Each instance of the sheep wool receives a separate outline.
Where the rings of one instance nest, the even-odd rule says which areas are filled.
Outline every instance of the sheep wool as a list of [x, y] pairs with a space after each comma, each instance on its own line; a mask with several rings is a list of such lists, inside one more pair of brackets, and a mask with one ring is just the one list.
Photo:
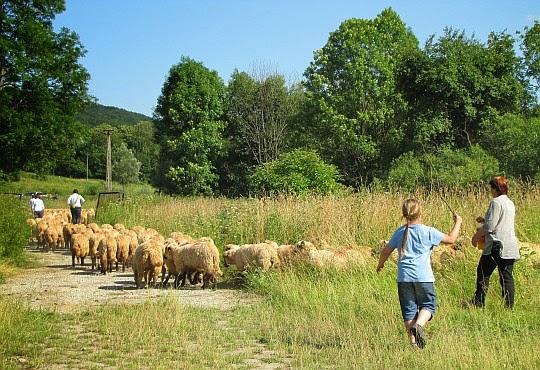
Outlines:
[[230, 244], [226, 246], [226, 250], [223, 254], [224, 262], [225, 266], [236, 265], [239, 273], [243, 273], [245, 268], [258, 268], [262, 270], [267, 270], [271, 268], [277, 268], [279, 265], [279, 259], [276, 245], [265, 242], [263, 243], [254, 244], [234, 245]]

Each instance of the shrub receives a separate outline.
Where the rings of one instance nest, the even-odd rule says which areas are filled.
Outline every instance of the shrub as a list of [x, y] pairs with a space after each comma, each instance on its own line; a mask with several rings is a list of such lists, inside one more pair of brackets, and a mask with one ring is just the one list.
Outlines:
[[412, 151], [404, 154], [392, 161], [388, 175], [387, 183], [390, 187], [397, 185], [404, 189], [411, 190], [417, 187], [423, 183], [424, 172], [423, 165]]
[[341, 189], [343, 186], [338, 183], [339, 177], [337, 168], [324, 162], [315, 151], [309, 150], [296, 149], [291, 152], [282, 154], [276, 161], [263, 164], [259, 166], [251, 177], [252, 186], [257, 193], [268, 194], [277, 194], [281, 193], [299, 195], [310, 193], [323, 194], [328, 194]]
[[22, 202], [18, 197], [7, 195], [2, 195], [0, 206], [0, 258], [9, 259], [16, 261], [22, 261], [22, 255], [23, 248], [26, 244], [31, 233], [26, 220], [29, 216], [28, 206], [24, 199]]
[[499, 163], [497, 159], [490, 155], [478, 145], [474, 145], [467, 149], [457, 150], [449, 148], [444, 148], [437, 154], [424, 154], [418, 157], [412, 152], [406, 153], [392, 161], [388, 176], [386, 180], [387, 185], [391, 187], [396, 186], [409, 190], [422, 186], [427, 187], [433, 185], [459, 188], [478, 183], [479, 181], [488, 182], [492, 176], [499, 174]]

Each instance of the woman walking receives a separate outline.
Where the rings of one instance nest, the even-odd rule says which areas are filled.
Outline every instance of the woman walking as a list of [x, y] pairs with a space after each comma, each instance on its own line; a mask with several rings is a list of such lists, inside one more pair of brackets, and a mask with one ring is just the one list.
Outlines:
[[477, 307], [484, 307], [491, 275], [496, 268], [498, 269], [501, 288], [506, 307], [513, 308], [515, 291], [514, 287], [513, 270], [514, 262], [520, 259], [519, 249], [514, 227], [515, 217], [515, 208], [514, 204], [507, 195], [508, 191], [508, 180], [502, 176], [493, 177], [489, 182], [491, 194], [493, 198], [484, 217], [478, 216], [476, 221], [483, 224], [472, 237], [472, 244], [476, 246], [480, 238], [485, 238], [484, 248], [477, 268], [476, 289], [473, 300], [467, 303]]

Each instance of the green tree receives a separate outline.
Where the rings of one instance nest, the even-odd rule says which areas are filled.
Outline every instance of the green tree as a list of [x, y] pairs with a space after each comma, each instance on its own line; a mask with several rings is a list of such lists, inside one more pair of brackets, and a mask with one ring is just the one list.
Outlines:
[[216, 72], [208, 69], [201, 63], [186, 57], [182, 57], [181, 62], [171, 68], [156, 107], [154, 117], [155, 137], [160, 149], [157, 174], [153, 182], [156, 187], [168, 193], [186, 195], [212, 194], [217, 187], [218, 177], [215, 166], [221, 152], [223, 144], [222, 134], [224, 127], [223, 115], [224, 111], [223, 103], [225, 88], [223, 82]]
[[157, 165], [159, 150], [159, 148], [155, 141], [153, 123], [150, 121], [142, 121], [133, 126], [129, 125], [123, 125], [116, 127], [126, 145], [130, 149], [141, 164], [140, 172], [141, 180], [148, 181], [155, 175], [155, 169]]
[[0, 0], [0, 108], [0, 155], [2, 159], [0, 166], [0, 176], [15, 176], [30, 163], [39, 165], [44, 171], [52, 168], [55, 161], [65, 149], [63, 145], [74, 134], [72, 125], [75, 115], [89, 103], [87, 84], [90, 76], [78, 61], [86, 54], [77, 34], [64, 28], [55, 34], [52, 23], [55, 15], [65, 10], [64, 0]]
[[526, 93], [520, 80], [520, 64], [514, 50], [514, 39], [507, 34], [491, 33], [485, 45], [473, 37], [468, 37], [462, 32], [446, 28], [443, 36], [436, 40], [433, 35], [427, 42], [423, 51], [409, 54], [402, 60], [398, 75], [398, 85], [408, 104], [407, 136], [409, 143], [407, 150], [420, 148], [432, 151], [437, 147], [449, 145], [458, 148], [465, 148], [482, 141], [481, 133], [483, 125], [487, 124], [499, 115], [520, 110], [526, 98]]
[[536, 177], [540, 172], [540, 156], [538, 156], [538, 149], [540, 146], [540, 117], [524, 117], [520, 115], [512, 114], [508, 114], [498, 118], [491, 126], [485, 128], [484, 133], [487, 148], [491, 154], [499, 160], [502, 170], [509, 175], [517, 178], [532, 179]]
[[315, 141], [321, 145], [321, 155], [329, 160], [339, 168], [347, 184], [355, 186], [367, 183], [396, 155], [396, 151], [403, 136], [400, 124], [405, 108], [405, 103], [396, 88], [395, 71], [402, 54], [407, 54], [418, 49], [418, 41], [393, 10], [389, 7], [372, 20], [350, 19], [343, 22], [337, 31], [331, 33], [328, 41], [322, 49], [315, 52], [315, 56], [304, 74], [306, 78], [305, 86], [310, 100], [309, 105], [304, 107], [312, 116], [302, 123], [299, 132], [305, 135], [316, 135]]
[[301, 195], [309, 193], [326, 194], [342, 189], [342, 185], [337, 181], [340, 180], [337, 168], [333, 165], [326, 164], [314, 150], [308, 150], [296, 149], [291, 152], [283, 153], [277, 160], [259, 165], [251, 177], [251, 183], [253, 188], [257, 193], [265, 195], [270, 194], [276, 195], [280, 193], [287, 194]]
[[111, 154], [112, 168], [112, 176], [113, 180], [118, 182], [122, 185], [123, 193], [125, 189], [125, 185], [132, 183], [138, 183], [140, 179], [140, 172], [141, 164], [130, 149], [122, 142], [118, 147], [113, 150]]
[[220, 178], [222, 192], [232, 195], [238, 195], [247, 194], [248, 178], [255, 166], [277, 159], [280, 153], [285, 150], [290, 132], [288, 125], [290, 119], [297, 110], [302, 93], [300, 84], [287, 86], [284, 76], [270, 70], [270, 68], [262, 66], [254, 69], [252, 73], [234, 71], [227, 89], [227, 126], [224, 133], [225, 148], [225, 155], [220, 164], [221, 180]]
[[535, 21], [533, 27], [526, 27], [523, 33], [518, 32], [521, 41], [520, 48], [523, 54], [524, 73], [523, 74], [523, 83], [529, 88], [531, 97], [529, 106], [531, 107], [532, 113], [538, 116], [538, 112], [540, 112], [540, 105], [538, 99], [538, 93], [540, 90], [540, 21]]

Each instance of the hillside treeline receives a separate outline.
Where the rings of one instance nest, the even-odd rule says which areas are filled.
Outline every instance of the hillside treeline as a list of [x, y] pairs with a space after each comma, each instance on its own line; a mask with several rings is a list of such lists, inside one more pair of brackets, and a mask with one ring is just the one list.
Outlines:
[[387, 8], [373, 19], [348, 19], [330, 33], [327, 43], [315, 52], [300, 81], [288, 81], [281, 73], [269, 66], [256, 66], [250, 71], [234, 71], [226, 83], [203, 63], [185, 56], [170, 69], [157, 102], [152, 121], [142, 121], [137, 124], [113, 125], [111, 121], [93, 128], [78, 122], [70, 126], [71, 140], [62, 143], [62, 151], [51, 152], [47, 161], [36, 158], [18, 167], [29, 171], [76, 177], [105, 178], [106, 130], [111, 128], [113, 177], [123, 183], [145, 180], [167, 194], [244, 196], [255, 194], [320, 192], [325, 193], [344, 188], [356, 189], [364, 186], [413, 188], [424, 186], [465, 186], [500, 174], [528, 181], [540, 181], [540, 157], [535, 153], [540, 143], [540, 110], [538, 106], [538, 90], [540, 82], [540, 22], [514, 35], [503, 32], [492, 32], [485, 42], [447, 26], [440, 36], [433, 35], [422, 45], [393, 9]]

